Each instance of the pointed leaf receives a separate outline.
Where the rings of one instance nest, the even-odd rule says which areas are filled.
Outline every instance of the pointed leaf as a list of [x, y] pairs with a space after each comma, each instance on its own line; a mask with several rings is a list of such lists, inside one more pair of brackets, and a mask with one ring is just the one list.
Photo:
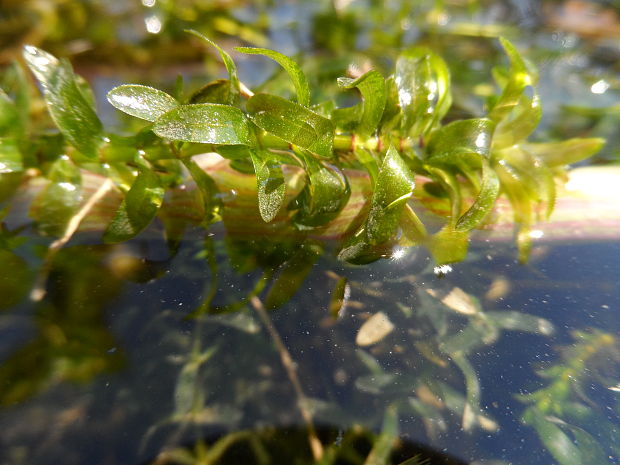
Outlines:
[[235, 107], [218, 104], [191, 104], [178, 107], [166, 113], [154, 122], [153, 132], [159, 136], [173, 140], [189, 142], [206, 143], [228, 145], [252, 145], [252, 141], [248, 121], [242, 111]]
[[284, 202], [286, 187], [282, 169], [277, 160], [268, 151], [259, 151], [251, 150], [250, 152], [256, 175], [257, 182], [259, 210], [262, 218], [265, 222], [269, 222], [273, 220], [281, 208]]
[[359, 89], [363, 99], [361, 115], [357, 132], [363, 136], [369, 136], [376, 131], [383, 115], [387, 96], [386, 89], [385, 80], [381, 74], [375, 70], [371, 70], [355, 80], [343, 77], [338, 79], [339, 86], [346, 89], [350, 89], [355, 87]]
[[331, 121], [298, 104], [274, 95], [264, 94], [255, 94], [247, 103], [246, 107], [252, 121], [261, 128], [292, 144], [328, 159], [333, 157], [333, 148], [334, 128]]
[[537, 75], [535, 70], [527, 63], [523, 59], [516, 48], [507, 39], [499, 37], [501, 44], [509, 58], [511, 64], [508, 81], [505, 85], [501, 95], [493, 107], [488, 117], [498, 123], [507, 117], [519, 104], [524, 91], [529, 86], [533, 87], [537, 80]]
[[491, 211], [499, 194], [500, 188], [500, 184], [499, 179], [496, 173], [490, 166], [488, 160], [482, 159], [482, 185], [480, 191], [471, 207], [457, 220], [455, 231], [469, 231], [480, 225]]
[[546, 418], [539, 410], [534, 407], [529, 407], [523, 415], [523, 420], [534, 428], [540, 439], [548, 450], [561, 465], [585, 465], [590, 463], [589, 461], [585, 462], [579, 449], [567, 434], [563, 432], [561, 428]]
[[590, 157], [598, 152], [605, 144], [605, 140], [600, 138], [574, 138], [559, 142], [537, 143], [530, 143], [523, 145], [524, 149], [531, 152], [537, 156], [547, 165], [551, 167], [566, 165], [578, 162]]
[[394, 148], [390, 147], [387, 152], [380, 167], [376, 185], [371, 202], [370, 210], [366, 224], [366, 228], [370, 244], [380, 244], [389, 240], [397, 230], [401, 216], [407, 202], [412, 195], [415, 184], [413, 175], [405, 162]]
[[103, 238], [105, 242], [112, 243], [124, 241], [132, 238], [138, 234], [149, 225], [157, 213], [162, 203], [165, 191], [157, 175], [147, 168], [142, 168], [120, 206], [115, 215], [112, 221], [108, 226], [104, 234]]
[[108, 101], [116, 108], [128, 114], [148, 121], [153, 122], [167, 112], [177, 107], [179, 104], [173, 97], [166, 93], [157, 89], [151, 87], [140, 85], [121, 85], [111, 90], [107, 95]]
[[237, 102], [240, 92], [240, 83], [238, 78], [236, 66], [230, 55], [215, 43], [199, 32], [191, 29], [185, 31], [203, 40], [217, 49], [228, 72], [229, 76], [230, 90], [228, 104], [233, 104]]
[[443, 59], [426, 47], [414, 47], [401, 55], [396, 62], [395, 82], [398, 90], [398, 95], [403, 117], [401, 124], [402, 130], [412, 137], [425, 136], [434, 128], [443, 117], [451, 105], [450, 82], [450, 75], [446, 64]]
[[60, 61], [53, 56], [33, 46], [24, 46], [24, 58], [31, 70], [43, 87], [45, 99], [50, 113], [58, 128], [70, 143], [83, 154], [89, 157], [95, 157], [98, 149], [103, 141], [102, 132], [102, 125], [95, 112], [93, 107], [84, 96], [77, 83], [76, 78], [70, 65], [64, 61]]
[[286, 70], [294, 84], [297, 95], [297, 100], [299, 104], [308, 107], [310, 104], [310, 89], [306, 78], [303, 72], [297, 63], [287, 56], [273, 50], [261, 48], [241, 47], [237, 47], [236, 50], [242, 53], [263, 55], [271, 58], [279, 64]]

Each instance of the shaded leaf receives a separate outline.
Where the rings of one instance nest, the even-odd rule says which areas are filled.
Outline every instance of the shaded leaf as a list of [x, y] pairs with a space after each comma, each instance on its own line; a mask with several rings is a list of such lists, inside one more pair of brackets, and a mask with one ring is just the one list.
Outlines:
[[0, 89], [0, 137], [15, 136], [21, 135], [22, 129], [18, 109], [14, 103], [2, 89]]
[[273, 221], [283, 204], [285, 196], [286, 186], [282, 169], [276, 158], [266, 151], [259, 151], [251, 150], [250, 153], [255, 170], [257, 182], [259, 210], [262, 218], [265, 222]]
[[167, 93], [151, 87], [140, 85], [131, 84], [129, 85], [122, 85], [115, 88], [108, 92], [107, 97], [108, 101], [116, 108], [130, 115], [152, 122], [156, 121], [160, 117], [167, 112], [177, 107], [180, 103]]
[[162, 203], [165, 191], [157, 175], [149, 169], [144, 168], [139, 173], [116, 213], [112, 221], [105, 230], [103, 237], [104, 241], [108, 243], [114, 243], [124, 241], [133, 238], [149, 225], [157, 213]]
[[398, 436], [398, 413], [397, 406], [393, 404], [387, 407], [385, 411], [382, 430], [379, 436], [375, 441], [373, 447], [370, 452], [363, 465], [385, 465], [388, 461], [394, 442]]
[[2, 299], [0, 299], [0, 309], [7, 309], [17, 304], [28, 292], [32, 284], [32, 276], [28, 264], [23, 258], [8, 250], [0, 249], [0, 269], [4, 270], [0, 279], [0, 295], [2, 295]]
[[544, 335], [549, 335], [553, 333], [554, 329], [552, 323], [545, 319], [526, 314], [521, 312], [513, 311], [491, 311], [485, 313], [487, 319], [496, 325], [504, 329], [523, 331]]
[[230, 81], [226, 79], [219, 79], [207, 84], [193, 93], [189, 99], [189, 103], [193, 104], [206, 103], [210, 103], [227, 104], [230, 100]]
[[209, 39], [201, 33], [195, 30], [190, 29], [185, 31], [203, 40], [215, 48], [216, 48], [220, 55], [229, 75], [229, 97], [228, 104], [235, 104], [239, 98], [240, 90], [240, 84], [237, 73], [236, 66], [230, 55], [226, 52], [214, 42]]
[[46, 234], [59, 236], [63, 234], [70, 219], [76, 212], [79, 206], [81, 198], [81, 175], [79, 170], [69, 158], [64, 156], [54, 162], [47, 176], [50, 182], [33, 203], [31, 210], [31, 215], [37, 222], [38, 229]]
[[221, 200], [215, 196], [218, 192], [218, 188], [213, 179], [190, 158], [184, 158], [183, 162], [197, 186], [201, 196], [205, 214], [205, 217], [203, 221], [204, 224], [209, 224], [219, 218], [219, 210], [221, 206]]
[[300, 194], [294, 199], [289, 208], [299, 210], [293, 218], [294, 223], [301, 228], [314, 227], [323, 225], [335, 218], [346, 204], [350, 196], [350, 188], [347, 180], [343, 173], [335, 166], [327, 165], [316, 159], [310, 154], [300, 153], [299, 155], [303, 160], [306, 173], [306, 184]]
[[267, 293], [264, 304], [266, 309], [275, 309], [285, 304], [295, 295], [314, 266], [316, 261], [322, 252], [321, 248], [315, 245], [309, 244], [304, 244], [292, 258], [284, 263], [278, 276]]
[[262, 129], [290, 143], [324, 158], [333, 158], [333, 150], [334, 128], [331, 121], [296, 103], [273, 95], [259, 93], [250, 98], [246, 106], [248, 112], [253, 122]]
[[363, 98], [361, 114], [357, 131], [361, 136], [369, 136], [376, 131], [382, 117], [386, 102], [386, 89], [385, 80], [381, 74], [375, 70], [371, 70], [355, 80], [353, 79], [342, 77], [338, 79], [339, 86], [346, 89], [358, 88]]
[[583, 465], [590, 464], [589, 460], [584, 461], [579, 448], [575, 445], [570, 437], [556, 424], [548, 420], [539, 410], [534, 407], [529, 407], [523, 415], [524, 422], [532, 426], [547, 449], [561, 465]]
[[303, 72], [297, 63], [290, 58], [276, 51], [262, 48], [240, 47], [236, 47], [236, 50], [242, 53], [251, 54], [257, 54], [266, 56], [274, 60], [284, 68], [293, 82], [297, 95], [297, 100], [299, 104], [308, 107], [310, 104], [310, 89], [306, 78]]
[[391, 239], [398, 227], [401, 215], [406, 204], [413, 194], [413, 190], [415, 186], [414, 177], [406, 163], [394, 148], [390, 147], [387, 152], [380, 167], [376, 185], [371, 202], [371, 206], [366, 225], [366, 230], [370, 244], [379, 244]]
[[29, 67], [43, 87], [45, 100], [49, 111], [58, 128], [70, 143], [83, 154], [89, 157], [95, 157], [98, 149], [103, 141], [102, 134], [102, 125], [93, 108], [79, 88], [73, 70], [68, 62], [60, 61], [53, 56], [33, 46], [25, 46], [23, 55]]
[[228, 145], [252, 145], [252, 139], [249, 124], [243, 112], [235, 107], [223, 104], [202, 104], [186, 105], [180, 106], [168, 112], [155, 121], [153, 132], [159, 136], [173, 140], [189, 142], [206, 143]]
[[23, 166], [22, 157], [17, 142], [14, 138], [6, 137], [0, 137], [0, 173], [9, 173], [23, 171]]

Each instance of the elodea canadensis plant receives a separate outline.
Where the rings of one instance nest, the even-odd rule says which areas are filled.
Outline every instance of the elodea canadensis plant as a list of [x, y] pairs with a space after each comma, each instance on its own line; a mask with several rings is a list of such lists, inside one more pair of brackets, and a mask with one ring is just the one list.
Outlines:
[[[455, 121], [449, 113], [452, 101], [449, 67], [442, 57], [427, 47], [413, 46], [398, 56], [393, 74], [387, 77], [373, 69], [359, 76], [338, 78], [342, 90], [357, 89], [360, 99], [358, 104], [340, 109], [335, 102], [313, 102], [308, 80], [295, 60], [269, 49], [238, 47], [237, 52], [262, 55], [274, 60], [287, 71], [296, 92], [295, 101], [267, 93], [254, 93], [240, 82], [234, 61], [223, 49], [196, 31], [189, 31], [217, 49], [228, 72], [228, 78], [214, 81], [186, 96], [180, 85], [175, 97], [155, 88], [134, 84], [120, 85], [107, 94], [112, 106], [146, 123], [132, 136], [107, 133], [95, 111], [94, 100], [87, 83], [73, 72], [70, 64], [32, 46], [25, 46], [24, 59], [40, 84], [50, 114], [60, 134], [29, 134], [27, 88], [20, 70], [14, 67], [14, 92], [1, 93], [0, 167], [3, 173], [24, 173], [30, 167], [39, 167], [50, 182], [46, 189], [47, 208], [55, 209], [56, 221], [47, 231], [57, 235], [78, 210], [83, 170], [105, 175], [124, 196], [121, 204], [104, 231], [105, 242], [122, 242], [139, 234], [157, 215], [167, 192], [188, 181], [195, 183], [202, 199], [204, 226], [221, 220], [224, 207], [215, 180], [191, 158], [200, 153], [216, 153], [229, 160], [230, 167], [240, 173], [255, 173], [258, 208], [263, 221], [268, 223], [281, 214], [301, 234], [314, 234], [336, 220], [349, 206], [352, 173], [363, 174], [369, 182], [368, 200], [357, 216], [353, 230], [347, 230], [338, 257], [356, 264], [376, 260], [392, 245], [427, 245], [438, 263], [457, 261], [466, 255], [469, 232], [493, 220], [489, 216], [499, 195], [505, 195], [512, 206], [521, 260], [526, 260], [530, 246], [530, 225], [540, 217], [549, 217], [554, 207], [557, 181], [563, 178], [564, 166], [586, 158], [600, 150], [602, 139], [572, 139], [560, 142], [534, 143], [526, 141], [541, 119], [541, 104], [536, 90], [537, 72], [507, 39], [499, 38], [510, 66], [494, 73], [498, 94], [488, 100], [485, 116]], [[415, 211], [415, 199], [444, 202], [443, 225], [431, 235]], [[291, 199], [287, 165], [302, 173], [303, 184]]]

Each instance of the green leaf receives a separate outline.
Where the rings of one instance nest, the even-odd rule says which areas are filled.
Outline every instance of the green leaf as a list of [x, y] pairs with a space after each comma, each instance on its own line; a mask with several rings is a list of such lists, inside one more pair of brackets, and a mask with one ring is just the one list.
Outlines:
[[444, 126], [433, 134], [428, 146], [428, 162], [433, 164], [446, 165], [457, 165], [461, 161], [479, 166], [479, 157], [489, 158], [493, 131], [496, 123], [488, 119], [480, 118], [455, 121]]
[[238, 101], [240, 92], [240, 84], [237, 73], [236, 66], [230, 55], [215, 43], [199, 32], [191, 29], [185, 31], [203, 40], [215, 48], [216, 48], [220, 55], [229, 75], [230, 90], [228, 104], [234, 104]]
[[462, 261], [467, 256], [469, 234], [465, 231], [457, 231], [447, 226], [431, 237], [428, 243], [428, 247], [431, 252], [436, 263], [440, 265]]
[[179, 141], [228, 145], [252, 145], [251, 133], [247, 118], [240, 109], [226, 105], [206, 103], [206, 104], [183, 105], [173, 109], [156, 120], [153, 126], [153, 132], [161, 137]]
[[521, 100], [517, 105], [514, 111], [515, 115], [511, 118], [504, 118], [497, 126], [493, 138], [493, 149], [499, 149], [512, 146], [526, 139], [537, 128], [542, 116], [542, 109], [539, 96], [536, 93], [531, 99], [525, 95], [521, 96]]
[[297, 95], [297, 100], [299, 104], [308, 107], [310, 104], [310, 89], [306, 78], [303, 72], [297, 63], [287, 56], [272, 50], [262, 48], [240, 47], [236, 47], [236, 50], [242, 53], [263, 55], [271, 58], [283, 67], [289, 75], [294, 85]]
[[376, 185], [372, 197], [370, 211], [366, 223], [367, 236], [370, 244], [374, 245], [383, 243], [392, 238], [398, 227], [400, 219], [406, 204], [413, 194], [413, 190], [415, 186], [414, 177], [406, 163], [394, 148], [390, 147], [387, 152], [380, 167]]
[[250, 152], [256, 175], [257, 182], [259, 210], [262, 218], [267, 223], [273, 220], [281, 208], [283, 204], [285, 196], [286, 186], [282, 169], [276, 158], [272, 156], [268, 151], [259, 151], [251, 150]]
[[414, 47], [403, 53], [398, 59], [396, 64], [395, 81], [398, 91], [398, 95], [403, 117], [401, 123], [401, 130], [412, 137], [427, 136], [446, 114], [451, 104], [450, 83], [450, 76], [448, 68], [443, 59], [426, 47]]
[[346, 204], [350, 196], [350, 189], [347, 179], [339, 169], [334, 166], [324, 164], [310, 155], [302, 152], [298, 155], [303, 159], [307, 178], [306, 183], [303, 190], [294, 200], [289, 208], [300, 209], [293, 217], [294, 222], [299, 228], [315, 227], [323, 225], [335, 218]]
[[579, 449], [568, 435], [558, 426], [554, 423], [550, 421], [535, 407], [529, 407], [525, 412], [523, 416], [524, 422], [532, 426], [547, 449], [561, 465], [585, 465], [590, 463], [589, 460], [584, 461], [582, 454]]
[[218, 190], [217, 186], [213, 179], [190, 158], [184, 158], [183, 162], [197, 186], [201, 196], [205, 214], [205, 218], [202, 222], [207, 225], [213, 222], [217, 218], [219, 218], [219, 212], [221, 205], [221, 200], [216, 197]]
[[192, 94], [189, 99], [189, 103], [193, 104], [206, 103], [212, 103], [227, 104], [230, 100], [230, 81], [226, 79], [219, 79], [205, 85]]
[[350, 89], [355, 87], [359, 89], [363, 99], [361, 115], [357, 132], [363, 136], [369, 136], [376, 131], [384, 112], [387, 94], [385, 80], [381, 74], [375, 70], [371, 70], [355, 80], [343, 77], [337, 79], [339, 86], [346, 89]]
[[32, 276], [28, 264], [23, 258], [8, 250], [0, 249], [0, 269], [5, 270], [0, 279], [0, 294], [2, 298], [0, 301], [0, 309], [7, 309], [17, 304], [28, 292], [32, 284]]
[[499, 179], [496, 173], [491, 167], [486, 159], [482, 159], [482, 186], [474, 202], [471, 206], [458, 220], [455, 227], [455, 231], [469, 231], [480, 225], [491, 211], [499, 194], [500, 188], [500, 184]]
[[17, 107], [14, 103], [2, 89], [0, 89], [0, 137], [17, 136], [21, 136], [21, 130], [20, 119]]
[[160, 117], [167, 112], [177, 107], [180, 103], [167, 93], [148, 86], [129, 84], [131, 85], [122, 85], [115, 88], [108, 92], [107, 97], [108, 101], [116, 108], [130, 115], [152, 122], [156, 121]]
[[371, 450], [363, 465], [385, 465], [388, 461], [394, 442], [398, 436], [398, 412], [396, 404], [391, 404], [386, 408], [383, 423], [382, 430], [379, 436], [376, 440]]
[[490, 311], [485, 313], [486, 318], [492, 323], [504, 329], [522, 331], [544, 335], [549, 335], [553, 333], [554, 329], [552, 323], [545, 319], [520, 312], [514, 311]]
[[158, 177], [154, 172], [147, 168], [142, 168], [116, 213], [112, 221], [108, 226], [103, 236], [104, 241], [108, 243], [115, 243], [127, 240], [133, 238], [149, 225], [157, 213], [162, 203], [165, 191]]
[[14, 138], [6, 137], [0, 137], [0, 173], [9, 173], [23, 171], [23, 166], [22, 157], [17, 142]]
[[511, 64], [508, 81], [504, 87], [501, 95], [491, 110], [489, 118], [498, 123], [506, 118], [520, 103], [524, 90], [529, 86], [533, 87], [537, 80], [537, 73], [521, 56], [516, 48], [507, 39], [499, 37], [500, 42], [510, 60]]
[[56, 160], [51, 167], [47, 177], [51, 181], [35, 200], [31, 208], [31, 215], [37, 222], [37, 228], [45, 234], [60, 236], [65, 232], [67, 224], [78, 209], [82, 195], [81, 186], [81, 175], [79, 170], [69, 158], [64, 156]]
[[333, 150], [334, 128], [331, 121], [298, 104], [277, 96], [259, 93], [250, 98], [246, 107], [252, 121], [260, 128], [292, 144], [309, 151], [323, 158], [329, 159], [333, 157]]
[[270, 309], [275, 309], [287, 303], [301, 287], [307, 276], [313, 268], [316, 261], [323, 251], [319, 246], [310, 244], [304, 244], [292, 258], [284, 263], [278, 276], [268, 291], [264, 301], [265, 308]]
[[574, 138], [559, 142], [537, 143], [524, 144], [523, 148], [539, 157], [545, 164], [551, 167], [566, 165], [578, 162], [590, 157], [598, 152], [605, 144], [605, 140], [600, 138]]
[[69, 142], [84, 155], [88, 157], [95, 157], [98, 149], [103, 141], [102, 130], [102, 125], [95, 112], [93, 107], [84, 96], [77, 83], [76, 78], [69, 63], [65, 61], [60, 61], [53, 56], [33, 46], [24, 46], [24, 58], [31, 70], [43, 87], [45, 99], [49, 111], [58, 128]]

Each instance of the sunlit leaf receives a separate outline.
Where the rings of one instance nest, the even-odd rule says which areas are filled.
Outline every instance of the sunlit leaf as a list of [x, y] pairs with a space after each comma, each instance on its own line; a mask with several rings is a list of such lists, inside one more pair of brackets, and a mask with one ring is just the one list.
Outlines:
[[469, 231], [481, 224], [493, 208], [500, 191], [500, 184], [498, 176], [490, 166], [488, 160], [482, 159], [482, 186], [474, 202], [468, 210], [457, 220], [455, 231]]
[[102, 125], [93, 108], [77, 85], [76, 78], [70, 65], [65, 61], [60, 61], [53, 56], [33, 46], [25, 46], [24, 51], [24, 58], [33, 73], [42, 85], [48, 109], [56, 125], [70, 143], [87, 157], [95, 157], [98, 149], [103, 141], [102, 132]]
[[443, 117], [451, 105], [450, 82], [450, 75], [446, 64], [443, 59], [426, 47], [414, 47], [403, 53], [398, 59], [396, 64], [395, 81], [398, 91], [398, 96], [403, 116], [401, 126], [403, 131], [413, 137], [426, 136], [430, 131]]
[[333, 157], [333, 150], [334, 128], [331, 121], [298, 104], [277, 96], [259, 93], [250, 98], [246, 106], [248, 112], [253, 122], [262, 129], [294, 145], [307, 150], [323, 158], [329, 159]]
[[135, 180], [116, 213], [112, 221], [108, 226], [103, 236], [104, 242], [113, 243], [124, 241], [133, 238], [149, 225], [157, 213], [162, 203], [165, 191], [157, 175], [149, 169], [142, 169]]
[[510, 68], [508, 81], [504, 87], [501, 95], [489, 113], [489, 118], [495, 122], [498, 123], [507, 117], [520, 103], [524, 90], [529, 86], [534, 86], [537, 80], [537, 75], [535, 71], [521, 56], [516, 48], [507, 39], [499, 37], [500, 42], [510, 60], [511, 67]]
[[371, 206], [366, 225], [367, 234], [370, 244], [380, 244], [390, 239], [394, 234], [398, 226], [404, 207], [413, 194], [413, 190], [415, 186], [414, 177], [406, 163], [394, 148], [390, 147], [387, 152], [380, 167], [376, 185], [371, 202]]
[[428, 146], [428, 162], [435, 164], [448, 165], [455, 164], [460, 160], [477, 165], [479, 165], [479, 157], [489, 158], [493, 131], [495, 127], [494, 122], [488, 119], [482, 118], [477, 119], [457, 120], [444, 126], [433, 134]]
[[536, 94], [531, 98], [526, 96], [522, 96], [520, 101], [515, 108], [515, 114], [513, 118], [507, 118], [501, 121], [496, 127], [493, 139], [493, 149], [499, 149], [511, 146], [524, 140], [535, 130], [539, 123], [542, 116], [542, 108], [539, 96]]
[[540, 158], [546, 164], [551, 167], [558, 166], [567, 165], [578, 162], [590, 157], [598, 152], [605, 145], [605, 140], [600, 138], [574, 138], [559, 142], [535, 143], [528, 143], [523, 145], [524, 149], [531, 152]]
[[343, 316], [345, 311], [350, 294], [350, 286], [346, 277], [339, 277], [331, 293], [329, 307], [329, 313], [335, 320]]
[[306, 107], [310, 105], [310, 89], [306, 78], [303, 72], [297, 63], [287, 56], [273, 50], [261, 48], [241, 47], [237, 47], [236, 50], [243, 53], [250, 54], [257, 54], [266, 56], [272, 59], [282, 66], [286, 70], [294, 84], [297, 95], [297, 99], [300, 105], [306, 106]]
[[225, 105], [208, 103], [206, 104], [182, 105], [166, 113], [154, 122], [153, 132], [161, 137], [179, 141], [228, 145], [252, 145], [252, 139], [249, 124], [243, 112], [235, 107]]
[[427, 243], [427, 245], [432, 254], [435, 261], [439, 264], [445, 264], [457, 262], [463, 260], [467, 254], [469, 237], [467, 231], [457, 231], [447, 226], [437, 233], [433, 235]]
[[363, 136], [369, 136], [376, 131], [382, 117], [386, 101], [386, 93], [385, 80], [381, 74], [375, 70], [371, 70], [366, 73], [357, 79], [353, 79], [342, 77], [338, 79], [339, 86], [346, 89], [358, 88], [363, 98], [361, 114], [356, 132]]
[[167, 112], [177, 107], [180, 103], [167, 93], [151, 87], [140, 85], [130, 84], [132, 85], [122, 85], [115, 88], [108, 92], [107, 97], [108, 101], [116, 108], [128, 114], [148, 121], [153, 122]]
[[281, 166], [275, 158], [268, 151], [259, 151], [251, 150], [250, 152], [256, 175], [257, 182], [259, 210], [262, 218], [265, 222], [269, 222], [273, 220], [281, 208], [283, 204], [285, 196], [286, 186]]
[[240, 89], [240, 84], [237, 73], [236, 66], [230, 55], [215, 43], [198, 31], [189, 29], [185, 31], [203, 40], [215, 48], [219, 53], [229, 74], [229, 90], [230, 88], [228, 104], [232, 104], [236, 103], [239, 97]]

